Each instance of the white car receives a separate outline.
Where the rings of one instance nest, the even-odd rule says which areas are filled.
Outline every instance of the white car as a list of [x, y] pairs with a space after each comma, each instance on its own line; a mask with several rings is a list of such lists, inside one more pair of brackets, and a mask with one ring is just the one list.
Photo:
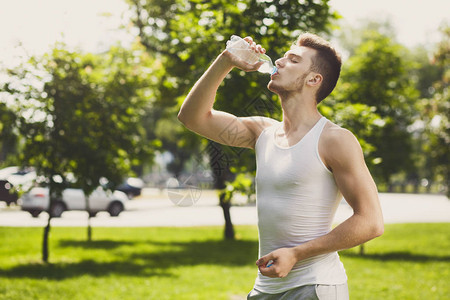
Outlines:
[[[75, 210], [86, 210], [86, 204], [84, 192], [80, 189], [69, 188], [64, 190], [62, 194], [62, 198], [57, 200], [50, 208], [49, 193], [48, 188], [38, 187], [34, 187], [28, 192], [22, 195], [21, 200], [21, 209], [30, 213], [33, 217], [37, 217], [42, 211], [47, 211], [54, 217], [60, 217], [64, 211]], [[89, 215], [94, 216], [101, 211], [107, 211], [112, 216], [118, 216], [125, 208], [125, 203], [129, 200], [125, 193], [118, 191], [105, 191], [103, 188], [99, 187], [89, 196]]]
[[0, 170], [0, 201], [5, 201], [8, 206], [12, 203], [17, 203], [19, 193], [30, 189], [37, 178], [36, 173], [32, 168], [21, 168], [17, 166], [12, 166]]

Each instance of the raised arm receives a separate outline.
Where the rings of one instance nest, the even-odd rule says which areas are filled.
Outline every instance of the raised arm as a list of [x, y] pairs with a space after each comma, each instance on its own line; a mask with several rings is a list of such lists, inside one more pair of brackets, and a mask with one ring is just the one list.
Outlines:
[[[295, 247], [278, 249], [259, 259], [257, 263], [262, 274], [271, 277], [285, 277], [296, 262], [318, 255], [353, 247], [372, 239], [382, 234], [384, 229], [383, 219], [376, 186], [366, 165], [360, 145], [352, 133], [335, 125], [330, 125], [323, 133], [319, 145], [319, 152], [324, 162], [332, 172], [338, 187], [354, 212], [352, 216], [325, 235]], [[270, 259], [276, 262], [271, 268], [265, 267]]]
[[[215, 110], [214, 111], [213, 106], [218, 88], [225, 77], [235, 66], [245, 71], [256, 71], [261, 63], [251, 65], [237, 59], [232, 54], [225, 50], [217, 58], [197, 82], [189, 93], [181, 107], [178, 118], [187, 128], [207, 138], [226, 145], [239, 147], [254, 148], [256, 140], [262, 130], [274, 122], [274, 120], [268, 118], [254, 117], [237, 117], [229, 113]], [[263, 53], [266, 51], [260, 46], [255, 44], [250, 38], [246, 38], [256, 51]]]

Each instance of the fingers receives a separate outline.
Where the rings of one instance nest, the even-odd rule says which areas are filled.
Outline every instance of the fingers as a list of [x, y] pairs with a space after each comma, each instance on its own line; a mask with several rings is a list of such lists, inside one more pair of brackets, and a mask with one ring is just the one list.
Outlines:
[[260, 258], [256, 261], [256, 265], [259, 267], [260, 266], [266, 266], [271, 259], [273, 261], [272, 253], [270, 253]]
[[283, 263], [282, 259], [276, 253], [272, 252], [257, 260], [256, 263], [261, 274], [268, 277], [275, 278], [279, 278], [286, 277], [292, 267], [286, 268]]
[[[274, 267], [275, 267], [275, 263], [274, 261], [270, 259], [270, 260], [265, 263], [258, 265], [258, 268], [263, 271], [266, 272], [273, 271]], [[272, 270], [271, 268], [272, 266]]]
[[262, 275], [269, 277], [276, 278], [283, 277], [278, 273], [278, 269], [275, 264], [271, 264], [271, 262], [270, 260], [267, 264], [259, 265], [258, 268]]
[[260, 45], [258, 44], [256, 47], [256, 51], [260, 53], [264, 53], [263, 54], [266, 52], [265, 48], [264, 48]]
[[276, 278], [282, 278], [287, 276], [289, 272], [285, 270], [275, 262], [274, 263], [270, 265], [270, 264], [258, 266], [258, 268], [261, 274], [267, 277]]
[[248, 42], [248, 43], [252, 43], [253, 41], [252, 37], [248, 36], [247, 36], [243, 38], [245, 39], [244, 40]]
[[[233, 66], [238, 68], [246, 72], [257, 71], [261, 66], [264, 62], [260, 60], [259, 60], [254, 63], [249, 63], [242, 59], [240, 59], [231, 54], [227, 51], [222, 52], [223, 56], [228, 58], [233, 65]], [[251, 37], [248, 36], [243, 39], [250, 45], [250, 50], [255, 52], [256, 53], [261, 53], [263, 54], [267, 51], [260, 45], [255, 43]]]
[[275, 259], [272, 254], [273, 253], [269, 253], [268, 255], [262, 257], [256, 261], [256, 265], [257, 265], [261, 273], [266, 276], [273, 277], [278, 277], [274, 274], [274, 269]]
[[260, 45], [261, 44], [257, 44], [253, 41], [252, 37], [248, 36], [243, 39], [246, 41], [250, 44], [252, 50], [256, 52], [263, 53], [263, 55], [266, 51], [267, 50]]

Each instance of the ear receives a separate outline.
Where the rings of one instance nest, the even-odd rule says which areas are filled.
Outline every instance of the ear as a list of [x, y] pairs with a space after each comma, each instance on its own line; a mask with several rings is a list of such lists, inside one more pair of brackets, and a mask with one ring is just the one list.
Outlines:
[[308, 76], [307, 84], [311, 86], [317, 86], [321, 84], [323, 80], [323, 79], [322, 75], [315, 73], [313, 73]]

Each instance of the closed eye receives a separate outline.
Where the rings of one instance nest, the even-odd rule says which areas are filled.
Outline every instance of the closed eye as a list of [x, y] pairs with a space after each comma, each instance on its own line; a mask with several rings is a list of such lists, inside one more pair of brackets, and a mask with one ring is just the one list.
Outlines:
[[298, 55], [291, 53], [287, 53], [286, 55], [285, 53], [285, 57], [286, 57], [293, 63], [298, 63], [300, 62], [302, 58]]

